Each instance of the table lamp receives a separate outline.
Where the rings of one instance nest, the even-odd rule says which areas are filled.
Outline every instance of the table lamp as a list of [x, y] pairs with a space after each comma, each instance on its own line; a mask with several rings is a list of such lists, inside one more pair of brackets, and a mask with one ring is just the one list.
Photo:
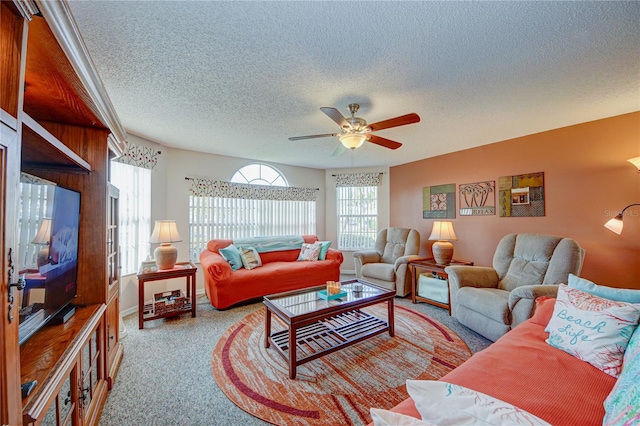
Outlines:
[[154, 229], [150, 239], [150, 243], [158, 243], [162, 244], [154, 250], [154, 257], [159, 270], [163, 270], [172, 269], [175, 265], [177, 258], [177, 249], [170, 243], [183, 241], [178, 232], [175, 220], [159, 220], [155, 222]]
[[432, 247], [433, 257], [437, 264], [442, 265], [447, 265], [450, 263], [453, 256], [453, 245], [449, 241], [457, 239], [452, 223], [447, 221], [434, 221], [431, 234], [428, 240], [436, 240]]
[[37, 233], [32, 242], [34, 244], [43, 246], [39, 251], [37, 255], [37, 267], [39, 268], [48, 263], [49, 251], [49, 247], [51, 235], [51, 218], [43, 218]]

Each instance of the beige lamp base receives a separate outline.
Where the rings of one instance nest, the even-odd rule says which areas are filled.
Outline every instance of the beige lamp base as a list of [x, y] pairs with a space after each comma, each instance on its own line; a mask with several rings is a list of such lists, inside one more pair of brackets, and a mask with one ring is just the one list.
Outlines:
[[37, 253], [37, 258], [36, 263], [37, 261], [37, 267], [39, 268], [48, 263], [49, 263], [49, 258], [48, 260], [49, 254], [49, 247], [50, 246], [46, 245]]
[[159, 270], [164, 270], [171, 269], [174, 267], [177, 260], [177, 249], [169, 243], [163, 243], [154, 250], [154, 256], [157, 266]]
[[451, 262], [453, 255], [453, 245], [448, 241], [438, 241], [433, 244], [432, 249], [433, 257], [437, 264], [442, 265], [447, 265]]

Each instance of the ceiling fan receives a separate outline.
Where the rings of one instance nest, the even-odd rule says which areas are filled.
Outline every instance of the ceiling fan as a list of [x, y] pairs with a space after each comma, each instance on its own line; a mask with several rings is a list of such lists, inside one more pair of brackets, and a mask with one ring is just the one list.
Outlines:
[[366, 141], [391, 149], [396, 149], [403, 145], [398, 142], [372, 134], [373, 132], [381, 130], [419, 122], [420, 118], [416, 113], [412, 113], [381, 121], [375, 123], [369, 124], [363, 119], [355, 116], [361, 105], [354, 103], [347, 105], [352, 117], [346, 118], [335, 108], [331, 107], [322, 107], [319, 109], [337, 123], [340, 127], [340, 132], [305, 136], [289, 137], [290, 141], [338, 136], [341, 144], [336, 150], [333, 155], [341, 155], [346, 148], [354, 150], [360, 147]]

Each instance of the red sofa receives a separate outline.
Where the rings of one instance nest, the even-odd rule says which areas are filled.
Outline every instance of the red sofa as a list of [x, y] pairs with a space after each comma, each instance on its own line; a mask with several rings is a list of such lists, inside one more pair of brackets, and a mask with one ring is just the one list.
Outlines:
[[[534, 316], [508, 332], [488, 348], [475, 354], [467, 361], [439, 380], [466, 387], [489, 395], [518, 407], [554, 425], [601, 425], [604, 415], [603, 402], [614, 386], [617, 379], [584, 362], [544, 342], [548, 335], [544, 330], [553, 313], [555, 299], [549, 298], [545, 300], [538, 300]], [[412, 399], [408, 398], [390, 410], [420, 418]]]
[[[206, 293], [212, 305], [218, 309], [224, 309], [241, 302], [259, 298], [265, 295], [324, 284], [327, 280], [340, 281], [340, 267], [343, 260], [342, 252], [329, 248], [325, 260], [311, 261], [297, 261], [301, 249], [274, 251], [260, 254], [262, 266], [249, 270], [242, 268], [233, 272], [228, 262], [219, 254], [219, 248], [224, 248], [232, 244], [233, 240], [216, 239], [208, 241], [207, 249], [200, 254], [200, 261], [204, 276], [204, 285]], [[313, 243], [319, 241], [316, 235], [303, 235], [304, 243]]]

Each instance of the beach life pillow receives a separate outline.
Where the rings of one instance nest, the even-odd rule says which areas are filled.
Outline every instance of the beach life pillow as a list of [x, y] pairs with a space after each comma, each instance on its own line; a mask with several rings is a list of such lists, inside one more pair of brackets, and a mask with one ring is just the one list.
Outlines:
[[232, 271], [235, 271], [243, 267], [243, 263], [241, 257], [240, 251], [234, 244], [230, 244], [230, 245], [224, 248], [219, 249], [219, 253], [223, 258], [225, 260], [230, 264]]
[[592, 294], [604, 298], [616, 301], [638, 304], [640, 304], [640, 290], [616, 288], [596, 284], [588, 280], [576, 276], [572, 274], [569, 274], [568, 281], [568, 286], [571, 288], [575, 288]]
[[640, 423], [640, 328], [637, 328], [630, 340], [624, 355], [622, 371], [612, 390], [604, 402], [605, 415], [602, 424], [607, 426], [630, 425]]
[[240, 250], [240, 252], [242, 263], [246, 270], [250, 270], [263, 265], [262, 264], [261, 259], [256, 249], [252, 247], [247, 247]]
[[622, 369], [623, 356], [629, 341], [638, 323], [640, 316], [640, 305], [610, 300], [596, 296], [578, 289], [570, 288], [564, 284], [560, 284], [552, 316], [545, 330], [550, 335], [545, 341], [552, 346], [562, 350], [577, 358], [590, 364], [613, 377], [618, 377]]
[[297, 260], [300, 261], [317, 261], [320, 253], [321, 247], [321, 243], [312, 243], [314, 244], [303, 243], [301, 249], [299, 256]]
[[331, 244], [331, 241], [320, 241], [316, 243], [322, 244], [321, 245], [321, 249], [319, 253], [318, 260], [326, 260], [326, 255], [329, 248]]

